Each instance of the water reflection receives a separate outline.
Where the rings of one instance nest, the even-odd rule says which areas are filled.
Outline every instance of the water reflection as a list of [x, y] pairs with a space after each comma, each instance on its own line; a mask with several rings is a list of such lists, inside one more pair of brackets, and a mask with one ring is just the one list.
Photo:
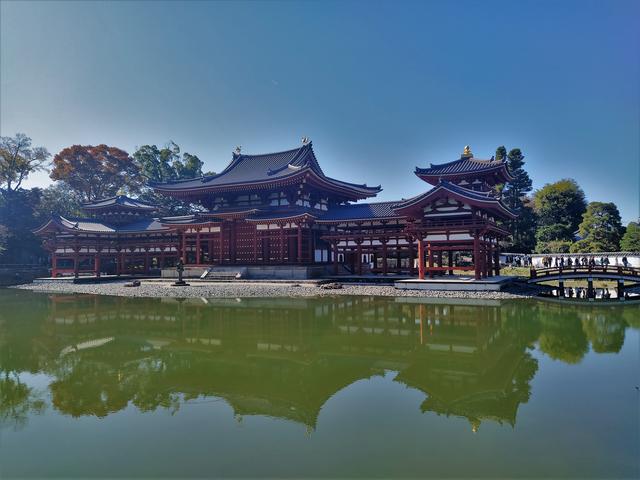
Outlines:
[[45, 407], [41, 393], [21, 381], [21, 376], [38, 373], [48, 374], [51, 407], [67, 415], [104, 417], [132, 405], [145, 412], [163, 409], [175, 414], [186, 401], [221, 399], [229, 403], [238, 419], [246, 415], [263, 415], [298, 422], [315, 429], [320, 410], [333, 395], [356, 381], [392, 371], [397, 372], [395, 381], [424, 393], [421, 411], [467, 419], [475, 431], [485, 420], [515, 426], [519, 407], [531, 397], [531, 382], [538, 370], [538, 361], [530, 354], [535, 345], [550, 358], [571, 364], [578, 363], [590, 349], [597, 353], [617, 353], [623, 345], [627, 326], [638, 320], [638, 306], [575, 306], [539, 301], [449, 301], [445, 303], [422, 303], [416, 299], [388, 299], [340, 297], [332, 299], [274, 299], [214, 300], [130, 299], [94, 296], [39, 295], [1, 291], [3, 308], [0, 317], [0, 422], [15, 427], [22, 425], [30, 413], [40, 413]]

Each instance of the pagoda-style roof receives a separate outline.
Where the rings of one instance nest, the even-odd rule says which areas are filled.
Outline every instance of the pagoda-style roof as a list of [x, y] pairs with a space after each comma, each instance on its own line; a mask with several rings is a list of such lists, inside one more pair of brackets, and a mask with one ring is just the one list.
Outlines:
[[426, 205], [441, 197], [446, 196], [484, 209], [488, 209], [498, 213], [507, 218], [514, 218], [517, 216], [509, 209], [497, 198], [493, 196], [491, 192], [485, 192], [473, 190], [459, 186], [447, 181], [440, 181], [435, 187], [424, 193], [403, 201], [396, 203], [393, 207], [394, 211], [401, 215], [409, 215], [419, 210]]
[[415, 174], [423, 180], [434, 185], [438, 183], [440, 179], [449, 180], [467, 178], [471, 176], [480, 176], [490, 181], [494, 184], [504, 183], [513, 179], [504, 160], [488, 159], [481, 159], [473, 157], [471, 152], [467, 147], [459, 159], [447, 163], [439, 164], [432, 164], [427, 168], [416, 167]]
[[319, 223], [335, 223], [347, 221], [392, 220], [401, 218], [401, 216], [392, 209], [397, 202], [392, 201], [390, 202], [381, 202], [367, 203], [343, 205], [331, 208], [323, 216], [316, 221]]
[[148, 218], [134, 221], [130, 223], [118, 225], [113, 225], [107, 222], [83, 218], [68, 218], [56, 215], [47, 222], [34, 231], [35, 234], [42, 234], [51, 231], [60, 231], [72, 233], [94, 233], [105, 234], [128, 233], [147, 233], [156, 231], [160, 232], [169, 230], [156, 218]]
[[96, 212], [118, 210], [132, 210], [144, 212], [150, 212], [155, 211], [157, 207], [142, 201], [128, 197], [128, 196], [119, 194], [113, 197], [107, 198], [85, 203], [82, 206], [83, 210]]
[[321, 188], [332, 191], [336, 194], [347, 199], [362, 199], [374, 196], [381, 190], [380, 186], [372, 187], [362, 184], [355, 184], [334, 179], [325, 175], [319, 165], [314, 153], [311, 141], [298, 148], [281, 152], [253, 155], [234, 153], [231, 163], [219, 174], [192, 179], [163, 183], [151, 183], [150, 185], [156, 192], [178, 197], [187, 197], [197, 195], [237, 191], [246, 191], [250, 189], [262, 190], [300, 182], [304, 180]]

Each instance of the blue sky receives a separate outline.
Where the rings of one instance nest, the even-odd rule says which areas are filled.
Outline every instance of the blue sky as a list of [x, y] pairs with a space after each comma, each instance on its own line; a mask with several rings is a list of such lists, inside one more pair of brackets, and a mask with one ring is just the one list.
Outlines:
[[[591, 200], [616, 202], [625, 221], [638, 219], [640, 198], [640, 1], [591, 1], [287, 2], [23, 2], [3, 0], [0, 7], [0, 133], [7, 136], [23, 131], [54, 154], [68, 145], [106, 143], [133, 152], [136, 146], [173, 141], [205, 161], [206, 168], [219, 172], [229, 161], [234, 147], [241, 144], [245, 153], [258, 153], [292, 148], [308, 135], [327, 174], [349, 181], [384, 185], [380, 200], [403, 198], [423, 191], [428, 187], [412, 174], [414, 167], [454, 160], [468, 143], [477, 157], [490, 157], [498, 145], [522, 148], [535, 188], [564, 177], [575, 178]], [[46, 173], [31, 177], [28, 186], [48, 184]]]

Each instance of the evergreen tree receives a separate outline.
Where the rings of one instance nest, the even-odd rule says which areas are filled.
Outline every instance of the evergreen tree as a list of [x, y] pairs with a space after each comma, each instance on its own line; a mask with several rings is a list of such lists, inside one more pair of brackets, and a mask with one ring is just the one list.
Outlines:
[[516, 252], [530, 253], [535, 244], [536, 217], [527, 195], [532, 189], [532, 182], [524, 167], [524, 156], [519, 148], [510, 149], [508, 155], [505, 146], [501, 146], [496, 149], [495, 159], [505, 161], [511, 174], [514, 179], [502, 187], [501, 191], [503, 202], [518, 216], [508, 224], [512, 235], [512, 245], [508, 248]]
[[627, 227], [625, 232], [620, 242], [620, 250], [628, 252], [640, 252], [640, 223], [636, 222], [630, 222]]
[[612, 203], [596, 202], [591, 202], [588, 205], [582, 221], [579, 227], [579, 234], [582, 238], [571, 247], [572, 252], [611, 252], [618, 251], [621, 235], [622, 227], [620, 214], [616, 205]]
[[574, 234], [577, 230], [582, 220], [582, 216], [586, 209], [586, 202], [584, 192], [573, 179], [565, 179], [547, 185], [536, 191], [533, 197], [534, 208], [537, 216], [536, 251], [541, 252], [548, 251], [547, 243], [555, 241], [570, 242], [574, 241]]

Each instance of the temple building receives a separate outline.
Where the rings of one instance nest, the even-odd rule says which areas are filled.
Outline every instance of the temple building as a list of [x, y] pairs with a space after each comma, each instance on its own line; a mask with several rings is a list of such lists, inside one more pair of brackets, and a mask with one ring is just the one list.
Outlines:
[[159, 218], [156, 207], [124, 195], [85, 204], [86, 218], [55, 217], [37, 230], [52, 257], [52, 275], [158, 273], [175, 265], [179, 259], [190, 268], [261, 266], [285, 272], [292, 267], [313, 267], [314, 274], [416, 274], [420, 277], [450, 274], [455, 270], [473, 271], [476, 279], [499, 274], [498, 243], [510, 234], [503, 224], [515, 216], [501, 201], [494, 187], [512, 180], [504, 160], [474, 158], [468, 146], [456, 161], [415, 169], [415, 175], [431, 185], [425, 192], [412, 198], [383, 202], [362, 202], [379, 194], [382, 187], [351, 183], [326, 176], [320, 166], [310, 141], [304, 139], [301, 147], [277, 153], [248, 155], [237, 148], [228, 166], [219, 174], [192, 179], [148, 185], [157, 193], [185, 201], [197, 207], [191, 215]]

